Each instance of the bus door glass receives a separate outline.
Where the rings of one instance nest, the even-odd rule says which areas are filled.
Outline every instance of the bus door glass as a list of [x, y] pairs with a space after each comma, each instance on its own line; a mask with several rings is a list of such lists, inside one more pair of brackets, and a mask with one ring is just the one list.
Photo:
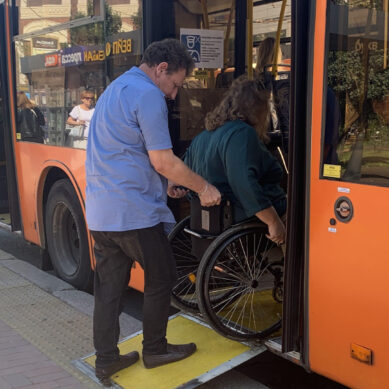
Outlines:
[[[195, 61], [196, 68], [191, 76], [187, 78], [175, 101], [167, 102], [170, 109], [170, 127], [174, 151], [181, 156], [189, 145], [192, 139], [204, 129], [205, 115], [217, 106], [235, 78], [247, 72], [250, 66], [253, 70], [253, 78], [266, 72], [271, 78], [272, 51], [259, 59], [260, 52], [259, 45], [266, 39], [275, 41], [282, 1], [259, 1], [237, 2], [233, 0], [210, 0], [206, 2], [200, 2], [196, 0], [174, 0], [173, 4], [175, 20], [175, 34], [187, 47]], [[289, 128], [289, 80], [291, 51], [290, 46], [291, 38], [291, 1], [287, 1], [286, 10], [281, 31], [281, 44], [278, 58], [279, 72], [277, 78], [277, 106], [273, 106], [272, 127], [268, 131], [276, 131], [275, 138], [279, 138], [274, 144], [278, 143], [286, 154], [287, 150], [287, 136]], [[170, 204], [178, 219], [182, 219], [188, 211], [183, 205], [177, 207], [178, 201], [174, 199]], [[215, 42], [211, 52], [200, 54], [199, 41], [206, 42]], [[251, 30], [246, 28], [247, 10], [250, 5], [253, 13]], [[248, 31], [252, 31], [252, 37], [248, 39]], [[281, 129], [284, 135], [281, 140]], [[246, 55], [252, 50], [251, 56]]]
[[[192, 139], [204, 129], [204, 121], [206, 114], [216, 107], [221, 100], [225, 92], [234, 79], [235, 63], [236, 59], [235, 50], [236, 10], [234, 1], [230, 0], [201, 2], [197, 0], [173, 0], [174, 16], [174, 30], [175, 38], [180, 39], [190, 52], [195, 62], [194, 72], [186, 79], [175, 100], [168, 100], [169, 116], [169, 126], [174, 151], [180, 158], [184, 154]], [[169, 199], [169, 204], [177, 220], [181, 220], [189, 213], [188, 202]], [[213, 49], [214, 53], [201, 53], [200, 41], [205, 42], [216, 42]]]
[[[5, 133], [6, 129], [4, 117], [5, 116], [4, 112], [5, 108], [2, 94], [0, 94], [0, 222], [9, 224], [10, 221], [8, 215], [9, 215], [8, 194], [8, 190], [6, 170], [5, 142]], [[5, 86], [0, 74], [0, 90], [4, 90]]]
[[[313, 100], [309, 221], [309, 356], [311, 368], [351, 387], [380, 388], [387, 386], [388, 340], [386, 336], [389, 305], [387, 282], [389, 251], [387, 225], [389, 216], [389, 100], [388, 37], [388, 1], [341, 1], [329, 0], [327, 6], [326, 42], [320, 38], [320, 31], [316, 34], [313, 82]], [[325, 5], [318, 5], [316, 20], [325, 20]], [[321, 23], [323, 37], [325, 25]]]
[[[19, 33], [15, 39], [17, 103], [17, 140], [56, 146], [86, 149], [88, 134], [88, 124], [77, 125], [76, 120], [89, 124], [95, 103], [110, 82], [135, 65], [139, 65], [142, 48], [142, 1], [125, 0], [121, 1], [107, 0], [102, 2], [96, 0], [85, 2], [81, 1], [63, 2], [58, 6], [53, 3], [42, 5], [41, 1], [35, 7], [28, 2], [22, 2], [19, 7]], [[80, 111], [79, 104], [88, 101], [89, 114]]]

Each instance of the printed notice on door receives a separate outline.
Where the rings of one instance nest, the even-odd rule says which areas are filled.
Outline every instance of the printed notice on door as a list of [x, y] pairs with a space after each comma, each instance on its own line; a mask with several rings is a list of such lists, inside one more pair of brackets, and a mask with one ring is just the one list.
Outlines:
[[194, 60], [196, 68], [201, 68], [214, 69], [223, 67], [224, 36], [224, 31], [216, 30], [192, 29], [180, 28], [180, 41], [184, 44]]

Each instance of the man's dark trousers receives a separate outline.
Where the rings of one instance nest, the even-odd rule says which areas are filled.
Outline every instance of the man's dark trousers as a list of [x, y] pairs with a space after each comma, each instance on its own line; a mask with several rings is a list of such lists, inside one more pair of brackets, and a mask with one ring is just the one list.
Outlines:
[[137, 261], [144, 268], [145, 278], [143, 313], [143, 354], [161, 354], [166, 352], [166, 331], [169, 313], [171, 291], [177, 277], [175, 264], [170, 245], [164, 232], [162, 223], [155, 226], [148, 228], [118, 232], [91, 231], [95, 244], [94, 250], [96, 262], [94, 286], [94, 293], [95, 303], [93, 321], [94, 344], [96, 352], [96, 366], [103, 366], [108, 364], [119, 357], [118, 341], [120, 333], [119, 318], [122, 308], [122, 296], [128, 285], [133, 261]]

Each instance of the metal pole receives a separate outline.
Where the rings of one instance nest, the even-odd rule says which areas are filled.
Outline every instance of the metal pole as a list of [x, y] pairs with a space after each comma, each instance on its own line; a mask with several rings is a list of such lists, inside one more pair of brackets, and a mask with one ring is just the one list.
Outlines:
[[201, 0], [202, 12], [203, 13], [204, 29], [209, 29], [209, 22], [208, 15], [207, 4], [207, 0]]
[[277, 61], [278, 63], [278, 54], [280, 46], [281, 31], [286, 7], [287, 0], [283, 0], [282, 2], [279, 20], [278, 23], [277, 32], [274, 50], [273, 65], [272, 70], [272, 74], [275, 78], [277, 76], [278, 70]]
[[226, 33], [224, 41], [224, 59], [223, 63], [224, 67], [227, 67], [228, 56], [229, 40], [231, 32], [232, 21], [233, 15], [235, 8], [235, 0], [232, 0], [231, 3], [230, 13], [229, 16]]
[[253, 0], [247, 0], [247, 15], [246, 26], [247, 36], [246, 59], [247, 71], [248, 79], [253, 79], [253, 65], [252, 67], [253, 57], [252, 53], [253, 49]]
[[384, 36], [384, 68], [385, 70], [388, 66], [388, 9], [389, 7], [388, 6], [389, 0], [384, 0], [384, 11], [385, 17]]

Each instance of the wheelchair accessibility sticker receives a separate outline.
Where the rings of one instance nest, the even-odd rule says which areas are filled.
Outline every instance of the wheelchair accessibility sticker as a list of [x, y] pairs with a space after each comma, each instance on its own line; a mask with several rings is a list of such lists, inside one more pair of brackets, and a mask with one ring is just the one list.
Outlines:
[[224, 41], [223, 31], [215, 30], [189, 29], [181, 28], [180, 33], [181, 41], [186, 47], [193, 59], [197, 68], [205, 68], [210, 69], [223, 67]]

